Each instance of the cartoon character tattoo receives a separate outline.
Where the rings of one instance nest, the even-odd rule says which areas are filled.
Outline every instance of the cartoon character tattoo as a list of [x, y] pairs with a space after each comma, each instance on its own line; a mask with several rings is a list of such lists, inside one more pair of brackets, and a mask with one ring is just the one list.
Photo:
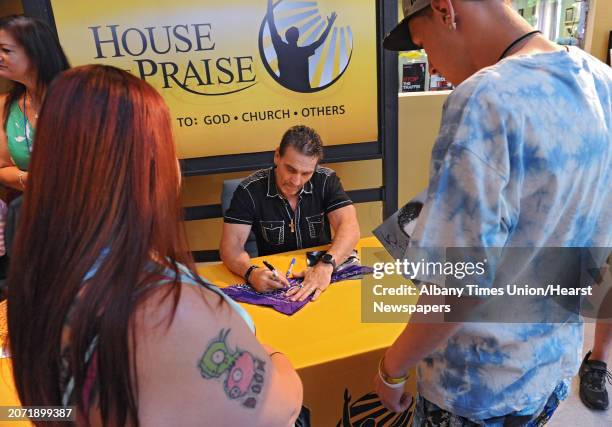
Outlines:
[[248, 352], [237, 349], [233, 352], [225, 342], [231, 330], [221, 330], [219, 336], [210, 342], [198, 364], [202, 377], [206, 379], [223, 379], [225, 394], [232, 400], [240, 400], [243, 406], [249, 408], [255, 408], [263, 388], [265, 369], [265, 362], [255, 357]]

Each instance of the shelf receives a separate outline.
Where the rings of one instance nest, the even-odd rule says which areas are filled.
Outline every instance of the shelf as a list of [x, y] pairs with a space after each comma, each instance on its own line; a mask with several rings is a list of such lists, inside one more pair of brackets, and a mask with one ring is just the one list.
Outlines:
[[406, 97], [425, 96], [446, 95], [450, 94], [453, 91], [449, 90], [443, 90], [441, 91], [430, 91], [410, 92], [398, 93], [399, 98], [400, 97]]

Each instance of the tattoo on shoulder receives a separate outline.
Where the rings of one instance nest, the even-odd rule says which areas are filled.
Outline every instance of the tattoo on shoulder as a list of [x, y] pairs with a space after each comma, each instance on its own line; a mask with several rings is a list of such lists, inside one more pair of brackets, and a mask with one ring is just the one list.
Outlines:
[[221, 380], [227, 397], [231, 400], [238, 401], [246, 408], [253, 409], [257, 406], [264, 385], [265, 363], [250, 353], [237, 348], [233, 351], [228, 347], [227, 338], [231, 329], [220, 331], [219, 336], [212, 340], [208, 345], [198, 364], [199, 369], [203, 378]]

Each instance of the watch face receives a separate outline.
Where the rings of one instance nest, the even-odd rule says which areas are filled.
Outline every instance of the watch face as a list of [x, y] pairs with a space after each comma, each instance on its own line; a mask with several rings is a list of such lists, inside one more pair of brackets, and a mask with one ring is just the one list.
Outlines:
[[332, 265], [335, 271], [336, 265], [336, 264], [334, 260], [333, 261], [333, 256], [330, 254], [326, 254], [322, 256], [321, 261], [326, 264]]

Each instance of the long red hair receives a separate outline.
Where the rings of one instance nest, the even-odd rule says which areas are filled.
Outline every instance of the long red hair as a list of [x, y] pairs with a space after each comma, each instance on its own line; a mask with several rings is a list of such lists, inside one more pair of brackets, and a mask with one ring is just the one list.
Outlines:
[[23, 405], [60, 405], [60, 341], [68, 312], [92, 267], [99, 264], [70, 314], [71, 337], [69, 358], [80, 412], [87, 406], [81, 399], [86, 372], [85, 354], [93, 336], [98, 335], [98, 360], [99, 404], [104, 423], [138, 425], [136, 386], [133, 381], [134, 352], [128, 351], [130, 317], [141, 298], [135, 298], [155, 276], [171, 269], [175, 283], [168, 287], [167, 297], [173, 297], [174, 309], [180, 297], [179, 262], [194, 270], [181, 219], [180, 180], [168, 109], [160, 95], [148, 84], [121, 70], [108, 66], [90, 65], [67, 70], [49, 86], [41, 111], [27, 186], [10, 267], [8, 313], [10, 347], [16, 387]]

